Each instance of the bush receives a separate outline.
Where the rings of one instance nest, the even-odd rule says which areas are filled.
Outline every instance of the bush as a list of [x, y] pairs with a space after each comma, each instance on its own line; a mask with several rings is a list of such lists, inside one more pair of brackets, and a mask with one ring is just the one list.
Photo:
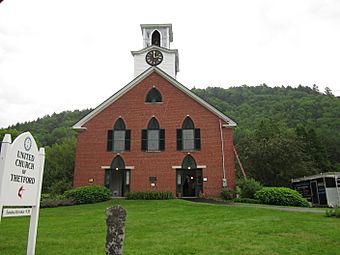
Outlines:
[[66, 199], [74, 200], [76, 204], [83, 204], [94, 203], [104, 201], [111, 199], [112, 195], [111, 191], [107, 188], [102, 186], [82, 186], [84, 187], [80, 187], [66, 191], [63, 195]]
[[248, 203], [255, 204], [259, 204], [262, 203], [258, 200], [249, 198], [236, 198], [232, 201], [238, 203]]
[[47, 193], [43, 193], [42, 195], [41, 193], [41, 197], [40, 201], [51, 200], [62, 200], [66, 198], [62, 195], [58, 195]]
[[282, 187], [266, 187], [256, 192], [255, 196], [255, 200], [256, 199], [262, 202], [260, 203], [275, 205], [294, 206], [298, 206], [306, 207], [310, 206], [306, 199], [303, 198], [301, 194], [294, 190], [288, 188]]
[[65, 198], [63, 195], [55, 195], [46, 193], [42, 193], [44, 194], [41, 194], [41, 198], [40, 207], [43, 208], [56, 207], [60, 206], [64, 206], [75, 205], [75, 201], [74, 200]]
[[225, 189], [223, 189], [220, 194], [221, 198], [227, 200], [231, 200], [235, 198], [235, 194], [236, 194], [234, 190], [227, 188]]
[[173, 195], [172, 192], [126, 192], [125, 194], [125, 198], [129, 200], [164, 200], [173, 199]]
[[69, 199], [61, 199], [63, 200], [55, 199], [48, 199], [41, 201], [40, 206], [42, 208], [49, 208], [63, 206], [69, 206], [74, 205], [77, 203], [73, 200]]
[[254, 199], [255, 193], [263, 188], [263, 186], [253, 178], [243, 178], [237, 180], [237, 186], [240, 187], [240, 196], [243, 198], [249, 198]]
[[325, 212], [327, 217], [331, 217], [340, 218], [340, 209], [338, 206], [337, 208], [333, 208], [328, 210], [325, 211], [327, 212]]

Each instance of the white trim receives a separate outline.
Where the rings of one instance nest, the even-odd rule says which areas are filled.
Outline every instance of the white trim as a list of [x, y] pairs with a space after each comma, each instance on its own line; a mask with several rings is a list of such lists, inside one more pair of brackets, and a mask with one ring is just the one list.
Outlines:
[[161, 76], [177, 88], [200, 104], [207, 109], [220, 118], [226, 123], [222, 124], [226, 127], [235, 127], [237, 126], [236, 122], [235, 122], [211, 105], [202, 99], [192, 92], [187, 88], [172, 77], [157, 67], [150, 67], [125, 86], [120, 90], [113, 95], [98, 106], [88, 114], [75, 124], [72, 128], [77, 130], [81, 130], [86, 129], [83, 125], [94, 117], [103, 110], [121, 97], [149, 75], [154, 72], [155, 72]]
[[292, 179], [291, 178], [291, 182], [297, 182], [310, 180], [326, 177], [340, 178], [340, 172], [324, 172], [326, 173], [322, 173], [315, 175], [308, 176]]
[[[202, 168], [203, 169], [207, 168], [206, 165], [197, 165], [197, 170], [198, 168], [201, 169]], [[172, 169], [182, 169], [182, 166], [172, 166]]]
[[177, 57], [178, 53], [178, 50], [176, 49], [169, 49], [162, 47], [160, 47], [155, 45], [151, 45], [147, 47], [137, 51], [131, 51], [132, 56], [133, 56], [145, 53], [153, 49], [155, 49], [169, 53], [175, 53]]
[[[135, 169], [135, 166], [125, 166], [124, 170], [125, 169]], [[107, 169], [111, 169], [111, 166], [101, 166], [101, 169], [105, 169], [103, 170]]]
[[[224, 153], [224, 145], [223, 136], [222, 127], [222, 123], [221, 119], [219, 119], [219, 123], [220, 135], [221, 146], [222, 162], [223, 178], [224, 181], [226, 178], [225, 160]], [[223, 182], [223, 185], [227, 184], [225, 183], [227, 182]]]

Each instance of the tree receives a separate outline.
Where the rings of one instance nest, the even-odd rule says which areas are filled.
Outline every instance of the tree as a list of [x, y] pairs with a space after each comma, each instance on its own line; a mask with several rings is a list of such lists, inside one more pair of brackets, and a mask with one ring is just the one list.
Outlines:
[[301, 143], [303, 150], [306, 155], [313, 163], [315, 170], [316, 168], [318, 172], [326, 172], [331, 170], [331, 165], [326, 152], [325, 148], [322, 143], [314, 128], [310, 127], [306, 129], [303, 125], [299, 124], [296, 128], [296, 132], [297, 138]]
[[12, 139], [12, 141], [18, 136], [22, 133], [21, 132], [15, 129], [0, 129], [0, 141], [1, 143], [5, 135], [6, 134], [10, 134]]
[[245, 167], [250, 175], [258, 181], [267, 186], [289, 186], [290, 180], [301, 176], [317, 173], [317, 171], [313, 166], [313, 162], [305, 154], [300, 141], [296, 139], [295, 135], [288, 132], [282, 127], [278, 126], [273, 120], [262, 120], [253, 133], [239, 140], [238, 150], [244, 162]]
[[45, 170], [43, 182], [43, 192], [55, 194], [62, 194], [66, 190], [72, 187], [73, 176], [75, 155], [75, 147], [76, 141], [74, 137], [70, 139], [65, 140], [60, 144], [55, 144], [50, 147], [46, 147], [46, 151]]
[[331, 89], [329, 87], [325, 87], [325, 94], [328, 96], [332, 96], [333, 97], [334, 96]]
[[313, 84], [313, 89], [312, 87], [313, 91], [314, 91], [318, 93], [320, 92], [318, 86], [315, 84]]

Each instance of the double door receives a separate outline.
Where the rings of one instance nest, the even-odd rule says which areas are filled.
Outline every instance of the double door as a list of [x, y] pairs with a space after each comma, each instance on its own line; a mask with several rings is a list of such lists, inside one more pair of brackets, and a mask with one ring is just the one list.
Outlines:
[[130, 171], [125, 169], [117, 169], [119, 170], [113, 169], [107, 169], [105, 173], [105, 186], [111, 190], [112, 192], [113, 197], [123, 197], [125, 192], [129, 192], [130, 190]]
[[176, 188], [177, 196], [180, 197], [199, 197], [200, 193], [204, 192], [203, 191], [203, 186], [202, 169], [177, 169], [176, 174]]

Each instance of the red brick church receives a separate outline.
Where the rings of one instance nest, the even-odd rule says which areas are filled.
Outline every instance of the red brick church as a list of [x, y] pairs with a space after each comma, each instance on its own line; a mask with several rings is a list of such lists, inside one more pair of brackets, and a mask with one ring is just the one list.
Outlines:
[[135, 78], [128, 84], [97, 107], [72, 127], [78, 131], [74, 179], [74, 186], [99, 185], [104, 185], [110, 189], [114, 196], [121, 197], [125, 192], [150, 191], [170, 191], [178, 197], [218, 196], [223, 187], [235, 188], [235, 166], [233, 148], [233, 129], [237, 124], [232, 120], [196, 95], [176, 80], [176, 75], [179, 70], [178, 51], [169, 47], [173, 37], [172, 24], [141, 24], [144, 47], [138, 51], [131, 51], [134, 58]]

